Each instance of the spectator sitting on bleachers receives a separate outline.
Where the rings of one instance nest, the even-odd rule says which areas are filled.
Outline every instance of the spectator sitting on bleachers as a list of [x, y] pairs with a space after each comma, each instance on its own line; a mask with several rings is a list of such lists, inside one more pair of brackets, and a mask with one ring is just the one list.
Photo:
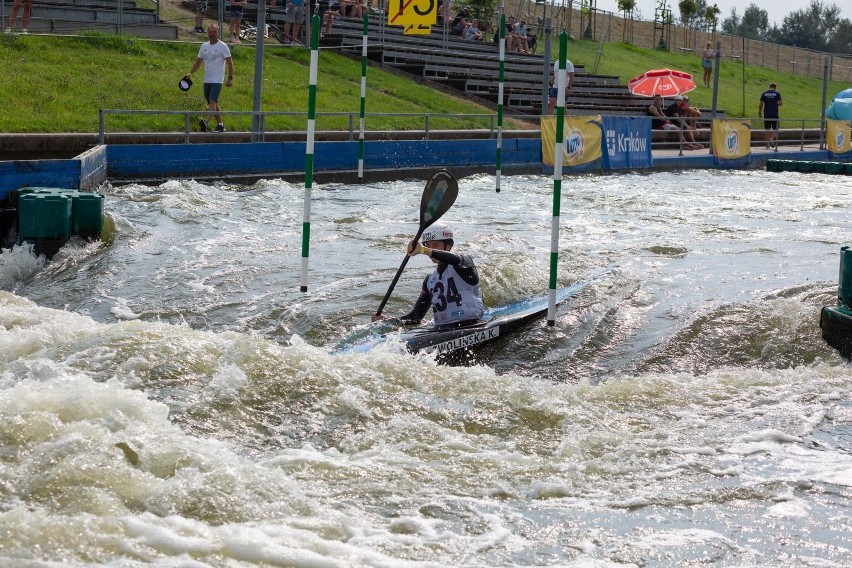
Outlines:
[[521, 37], [517, 32], [515, 18], [512, 16], [508, 16], [506, 23], [506, 46], [507, 52], [516, 51], [522, 53], [527, 53], [527, 40], [525, 36]]
[[524, 42], [524, 46], [528, 52], [530, 48], [528, 36], [529, 36], [529, 29], [526, 24], [526, 17], [521, 17], [519, 22], [515, 25], [515, 32], [518, 38], [522, 38]]
[[475, 40], [479, 41], [483, 40], [483, 35], [480, 30], [478, 26], [478, 20], [474, 19], [471, 23], [467, 28], [465, 32], [465, 39], [470, 40]]
[[703, 149], [702, 145], [696, 143], [692, 131], [678, 126], [668, 119], [671, 118], [680, 119], [679, 107], [683, 102], [682, 96], [676, 96], [674, 102], [664, 110], [662, 108], [662, 97], [659, 95], [654, 95], [653, 102], [648, 109], [648, 113], [652, 118], [652, 128], [663, 130], [674, 130], [678, 131], [679, 138], [684, 147], [689, 150], [694, 150]]
[[698, 108], [694, 107], [689, 104], [689, 98], [687, 95], [683, 95], [684, 104], [682, 108], [682, 114], [685, 118], [685, 122], [692, 130], [697, 130], [697, 124], [698, 118], [702, 116], [701, 112]]
[[453, 19], [450, 25], [450, 34], [465, 37], [464, 35], [469, 24], [469, 13], [467, 8], [463, 8]]
[[333, 22], [335, 18], [340, 16], [340, 0], [329, 0], [328, 8], [324, 12], [323, 19], [324, 17], [324, 34], [329, 34], [331, 31]]

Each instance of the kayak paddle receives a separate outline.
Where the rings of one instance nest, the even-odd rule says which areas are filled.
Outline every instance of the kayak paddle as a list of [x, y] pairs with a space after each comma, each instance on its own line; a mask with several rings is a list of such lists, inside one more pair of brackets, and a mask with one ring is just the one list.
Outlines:
[[[458, 183], [454, 176], [444, 168], [435, 172], [427, 182], [421, 199], [420, 210], [420, 223], [418, 231], [413, 240], [418, 241], [425, 230], [447, 212], [454, 202], [458, 194]], [[400, 276], [410, 257], [406, 255], [403, 260], [387, 291], [375, 315], [380, 316]]]

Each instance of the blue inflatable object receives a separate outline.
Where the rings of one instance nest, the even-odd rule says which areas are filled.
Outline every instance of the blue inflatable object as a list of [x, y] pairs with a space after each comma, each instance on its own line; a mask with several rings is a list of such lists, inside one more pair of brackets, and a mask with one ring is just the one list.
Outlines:
[[[838, 120], [852, 120], [852, 98], [835, 98], [826, 110], [826, 118]], [[844, 93], [848, 91], [852, 94], [852, 89], [841, 92]]]
[[850, 88], [842, 91], [841, 91], [835, 95], [834, 100], [841, 99], [852, 99], [852, 88]]

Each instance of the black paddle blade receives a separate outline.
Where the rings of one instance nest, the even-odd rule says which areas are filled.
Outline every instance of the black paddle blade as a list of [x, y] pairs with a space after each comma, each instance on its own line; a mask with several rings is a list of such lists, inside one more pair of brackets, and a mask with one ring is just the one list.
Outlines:
[[[458, 194], [458, 183], [454, 176], [444, 168], [435, 172], [427, 182], [421, 199], [420, 212], [420, 226], [413, 240], [417, 241], [426, 229], [448, 211], [455, 201]], [[410, 257], [406, 255], [392, 281], [375, 315], [379, 317]]]
[[420, 206], [420, 229], [417, 238], [432, 224], [447, 212], [454, 203], [458, 194], [458, 182], [448, 170], [442, 169], [435, 172], [426, 184]]

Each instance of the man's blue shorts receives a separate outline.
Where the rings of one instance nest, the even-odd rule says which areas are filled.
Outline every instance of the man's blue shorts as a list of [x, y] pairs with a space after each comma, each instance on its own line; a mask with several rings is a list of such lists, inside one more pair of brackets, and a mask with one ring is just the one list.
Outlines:
[[556, 87], [551, 87], [549, 90], [548, 97], [551, 98], [556, 98], [558, 94], [558, 88]]
[[214, 102], [218, 102], [218, 98], [221, 92], [222, 88], [222, 83], [204, 83], [204, 94], [205, 98], [208, 103]]

